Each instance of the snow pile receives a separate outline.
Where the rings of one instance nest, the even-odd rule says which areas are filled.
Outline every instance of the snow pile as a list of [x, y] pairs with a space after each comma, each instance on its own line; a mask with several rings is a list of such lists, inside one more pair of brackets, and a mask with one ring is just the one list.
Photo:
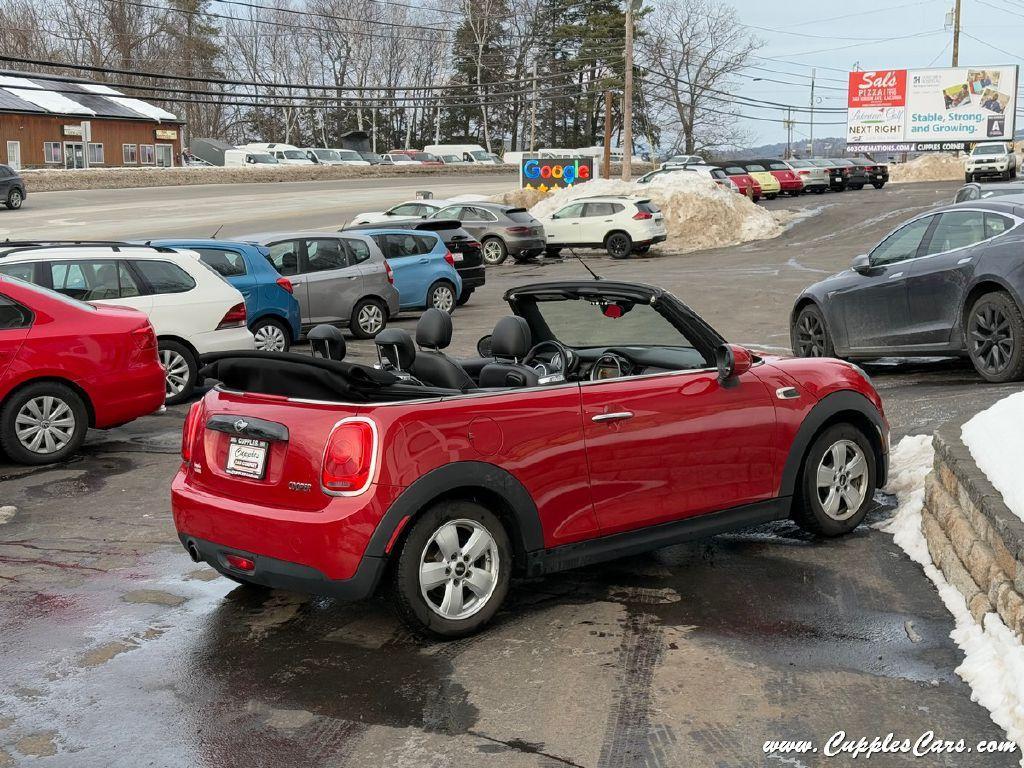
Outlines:
[[935, 153], [922, 155], [905, 163], [895, 165], [890, 167], [890, 181], [895, 183], [910, 182], [949, 181], [963, 179], [965, 166], [963, 158], [948, 154]]
[[519, 198], [521, 204], [527, 204], [536, 196], [536, 200], [530, 207], [530, 211], [537, 219], [550, 215], [577, 198], [601, 195], [629, 195], [650, 198], [662, 211], [668, 233], [668, 245], [673, 251], [685, 252], [730, 245], [775, 237], [782, 233], [784, 223], [790, 219], [790, 212], [779, 211], [779, 217], [733, 191], [720, 187], [708, 178], [692, 173], [674, 173], [657, 176], [650, 184], [601, 179], [543, 194], [529, 189], [510, 194], [506, 198]]
[[1024, 451], [1024, 392], [1019, 392], [999, 401], [988, 409], [976, 415], [962, 427], [962, 440], [970, 451], [975, 462], [1002, 496], [1008, 508], [1024, 521], [1024, 475], [1021, 471]]
[[986, 614], [983, 627], [973, 620], [962, 594], [947, 582], [943, 574], [932, 562], [922, 530], [921, 514], [924, 498], [924, 479], [933, 465], [933, 452], [930, 436], [906, 436], [892, 451], [890, 457], [890, 482], [886, 489], [897, 495], [899, 506], [893, 518], [877, 527], [894, 535], [894, 542], [904, 550], [911, 559], [920, 564], [937, 589], [941, 598], [956, 621], [950, 636], [966, 656], [955, 672], [972, 688], [972, 699], [988, 709], [994, 722], [1006, 731], [1008, 736], [1024, 751], [1024, 645], [1002, 622], [996, 613]]

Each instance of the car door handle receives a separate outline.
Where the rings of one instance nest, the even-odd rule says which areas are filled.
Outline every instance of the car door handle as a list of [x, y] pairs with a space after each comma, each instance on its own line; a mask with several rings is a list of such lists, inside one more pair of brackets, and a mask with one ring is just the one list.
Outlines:
[[303, 284], [302, 281], [295, 280], [289, 278], [290, 281], [293, 286], [300, 286]]
[[635, 415], [631, 412], [625, 411], [623, 412], [617, 412], [598, 414], [592, 417], [592, 422], [599, 423], [627, 420]]
[[427, 258], [421, 258], [418, 263], [422, 264], [426, 264], [429, 263], [429, 259]]
[[904, 276], [904, 272], [900, 272], [890, 275], [888, 279], [892, 280], [893, 279], [899, 278]]

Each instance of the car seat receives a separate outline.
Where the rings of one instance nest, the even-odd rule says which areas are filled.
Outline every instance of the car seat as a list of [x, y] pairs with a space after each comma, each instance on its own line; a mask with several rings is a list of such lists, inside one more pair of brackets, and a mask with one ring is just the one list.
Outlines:
[[480, 388], [525, 387], [539, 386], [539, 375], [536, 370], [520, 363], [533, 346], [530, 328], [525, 319], [517, 316], [508, 316], [499, 320], [494, 329], [491, 341], [491, 351], [497, 361], [487, 365], [480, 371]]
[[412, 369], [413, 375], [423, 383], [434, 386], [464, 391], [476, 385], [465, 370], [441, 351], [450, 345], [453, 329], [452, 319], [449, 314], [436, 308], [430, 308], [421, 315], [416, 327], [416, 343], [420, 349], [416, 354]]

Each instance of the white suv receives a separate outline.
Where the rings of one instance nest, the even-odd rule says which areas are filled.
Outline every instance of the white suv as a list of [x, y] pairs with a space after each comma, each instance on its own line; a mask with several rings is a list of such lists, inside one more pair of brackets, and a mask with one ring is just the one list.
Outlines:
[[999, 176], [1004, 180], [1016, 179], [1017, 171], [1017, 159], [1015, 154], [1006, 143], [980, 143], [974, 146], [971, 153], [966, 160], [965, 171], [965, 182], [969, 183], [980, 177], [987, 176]]
[[133, 307], [146, 313], [157, 334], [160, 359], [166, 370], [167, 403], [173, 405], [187, 400], [196, 385], [200, 355], [216, 352], [254, 349], [254, 337], [246, 326], [246, 307], [240, 292], [202, 262], [195, 251], [129, 245], [49, 245], [5, 247], [0, 243], [0, 273], [45, 286], [80, 300]]
[[549, 216], [541, 218], [547, 238], [546, 254], [556, 257], [563, 247], [602, 247], [615, 259], [628, 258], [631, 253], [645, 254], [653, 244], [666, 240], [667, 232], [661, 211], [650, 199], [621, 196], [597, 196], [576, 199]]

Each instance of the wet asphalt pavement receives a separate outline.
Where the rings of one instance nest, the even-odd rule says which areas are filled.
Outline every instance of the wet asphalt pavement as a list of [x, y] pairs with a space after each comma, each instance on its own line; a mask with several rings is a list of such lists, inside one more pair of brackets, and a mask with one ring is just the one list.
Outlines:
[[[515, 583], [506, 606], [483, 635], [451, 643], [416, 641], [396, 622], [383, 598], [356, 605], [280, 592], [254, 593], [191, 563], [177, 542], [169, 512], [168, 484], [177, 467], [183, 405], [107, 433], [92, 433], [81, 456], [62, 466], [32, 469], [0, 463], [0, 504], [18, 508], [0, 528], [0, 766], [311, 766], [689, 766], [706, 767], [847, 765], [850, 758], [813, 755], [767, 756], [765, 740], [809, 739], [819, 746], [839, 729], [856, 738], [894, 733], [912, 739], [927, 731], [970, 742], [1004, 737], [953, 671], [963, 657], [948, 636], [953, 621], [918, 566], [869, 524], [842, 540], [818, 542], [786, 522], [576, 571]], [[590, 253], [587, 263], [606, 276], [656, 283], [675, 291], [731, 340], [771, 351], [788, 347], [787, 314], [800, 287], [844, 266], [902, 219], [952, 196], [952, 184], [904, 186], [770, 203], [773, 208], [822, 208], [775, 240], [686, 255], [661, 254], [621, 263]], [[886, 402], [894, 439], [967, 417], [1018, 387], [983, 385], [963, 363], [884, 361], [867, 366]], [[570, 262], [492, 268], [487, 286], [456, 314], [453, 354], [467, 354], [501, 314], [500, 293], [521, 281], [581, 275], [582, 266]], [[1019, 755], [874, 758], [872, 766], [1017, 766]], [[889, 515], [892, 500], [881, 496], [870, 523]], [[354, 342], [354, 357], [366, 359], [371, 347]]]

